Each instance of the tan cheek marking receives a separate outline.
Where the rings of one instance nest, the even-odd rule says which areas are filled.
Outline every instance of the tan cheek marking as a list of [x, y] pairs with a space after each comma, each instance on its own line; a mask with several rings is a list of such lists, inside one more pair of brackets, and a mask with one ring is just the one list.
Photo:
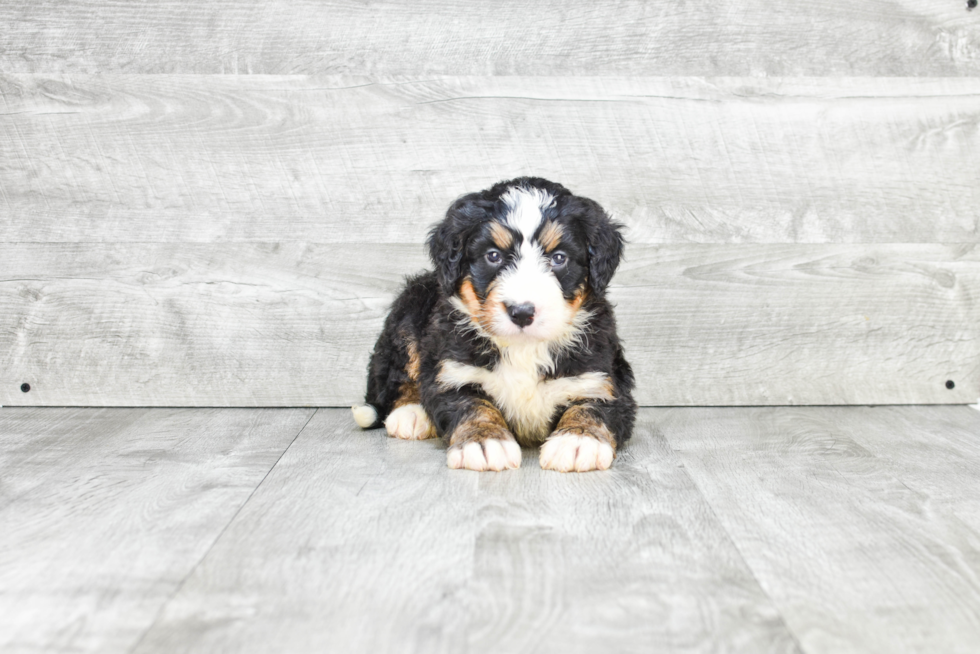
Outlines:
[[570, 303], [572, 310], [572, 314], [578, 311], [588, 296], [587, 286], [583, 283], [576, 291]]
[[587, 286], [584, 282], [576, 291], [572, 299], [568, 302], [570, 309], [568, 321], [568, 324], [573, 324], [578, 313], [588, 296], [588, 290]]
[[507, 249], [511, 247], [513, 243], [513, 237], [510, 231], [499, 223], [495, 222], [491, 224], [490, 231], [491, 237], [497, 246], [502, 249]]
[[543, 247], [545, 253], [549, 253], [559, 245], [563, 237], [563, 227], [559, 224], [552, 221], [548, 221], [542, 230], [538, 239], [539, 244]]
[[494, 283], [491, 283], [489, 292], [478, 314], [478, 320], [481, 326], [487, 331], [492, 332], [494, 315], [500, 302], [498, 299], [499, 295]]
[[479, 300], [473, 287], [471, 279], [468, 276], [462, 283], [460, 287], [459, 296], [471, 317], [475, 317], [479, 312], [481, 307]]
[[555, 433], [563, 431], [587, 434], [611, 446], [615, 452], [616, 446], [615, 438], [606, 425], [598, 419], [588, 405], [573, 405], [566, 410], [555, 429]]
[[495, 312], [499, 304], [498, 293], [494, 283], [491, 283], [486, 299], [481, 303], [473, 287], [471, 279], [466, 278], [461, 285], [459, 295], [470, 316], [471, 320], [485, 330], [491, 332], [493, 331], [493, 321]]

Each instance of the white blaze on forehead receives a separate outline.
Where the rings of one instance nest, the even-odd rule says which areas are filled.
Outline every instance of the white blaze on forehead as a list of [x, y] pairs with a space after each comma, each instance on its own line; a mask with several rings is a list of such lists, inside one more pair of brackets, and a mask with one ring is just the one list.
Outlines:
[[503, 301], [515, 304], [526, 302], [538, 304], [546, 297], [561, 296], [561, 290], [556, 278], [551, 274], [540, 246], [525, 240], [518, 248], [515, 266], [507, 270], [499, 277], [498, 288]]
[[[564, 299], [560, 284], [553, 273], [541, 246], [531, 240], [543, 220], [543, 212], [553, 204], [555, 198], [541, 189], [512, 187], [502, 198], [507, 209], [506, 224], [523, 235], [523, 239], [517, 249], [514, 263], [499, 276], [497, 282], [497, 294], [504, 308], [497, 311], [494, 320], [497, 333], [502, 336], [514, 336], [521, 334], [534, 339], [551, 340], [560, 337], [566, 330], [569, 318], [567, 304]], [[534, 305], [534, 321], [522, 330], [511, 322], [504, 307], [526, 303]]]
[[505, 205], [509, 210], [506, 219], [507, 225], [518, 231], [523, 235], [525, 244], [529, 241], [543, 220], [542, 212], [553, 204], [555, 197], [544, 191], [536, 188], [526, 189], [518, 187], [512, 187], [501, 198]]

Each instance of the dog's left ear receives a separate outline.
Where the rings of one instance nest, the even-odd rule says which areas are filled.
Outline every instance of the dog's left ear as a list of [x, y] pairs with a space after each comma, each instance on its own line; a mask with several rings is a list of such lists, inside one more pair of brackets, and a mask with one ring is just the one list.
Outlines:
[[464, 273], [464, 257], [467, 241], [477, 226], [488, 219], [488, 210], [493, 205], [485, 200], [482, 193], [472, 193], [458, 198], [450, 207], [443, 221], [432, 228], [428, 236], [427, 243], [429, 253], [435, 267], [437, 278], [445, 295], [450, 295], [455, 293]]
[[597, 295], [602, 295], [610, 282], [620, 262], [625, 242], [622, 232], [623, 226], [611, 220], [599, 204], [586, 198], [581, 198], [583, 214], [586, 226], [589, 260], [589, 283], [593, 292]]

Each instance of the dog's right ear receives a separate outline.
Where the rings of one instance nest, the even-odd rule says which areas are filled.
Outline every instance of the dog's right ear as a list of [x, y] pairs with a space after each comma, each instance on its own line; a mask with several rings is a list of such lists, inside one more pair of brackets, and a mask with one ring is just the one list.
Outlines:
[[489, 219], [492, 203], [485, 200], [482, 193], [472, 193], [459, 198], [450, 207], [443, 221], [430, 230], [427, 241], [430, 256], [435, 267], [437, 278], [444, 293], [448, 295], [454, 294], [463, 278], [465, 249], [470, 236], [479, 225]]

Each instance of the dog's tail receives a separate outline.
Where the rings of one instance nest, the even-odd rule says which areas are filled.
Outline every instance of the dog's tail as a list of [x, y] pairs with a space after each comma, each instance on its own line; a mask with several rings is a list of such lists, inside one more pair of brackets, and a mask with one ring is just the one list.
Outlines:
[[354, 404], [351, 408], [354, 419], [357, 425], [363, 429], [369, 429], [382, 426], [379, 417], [379, 412], [377, 408], [370, 404]]

